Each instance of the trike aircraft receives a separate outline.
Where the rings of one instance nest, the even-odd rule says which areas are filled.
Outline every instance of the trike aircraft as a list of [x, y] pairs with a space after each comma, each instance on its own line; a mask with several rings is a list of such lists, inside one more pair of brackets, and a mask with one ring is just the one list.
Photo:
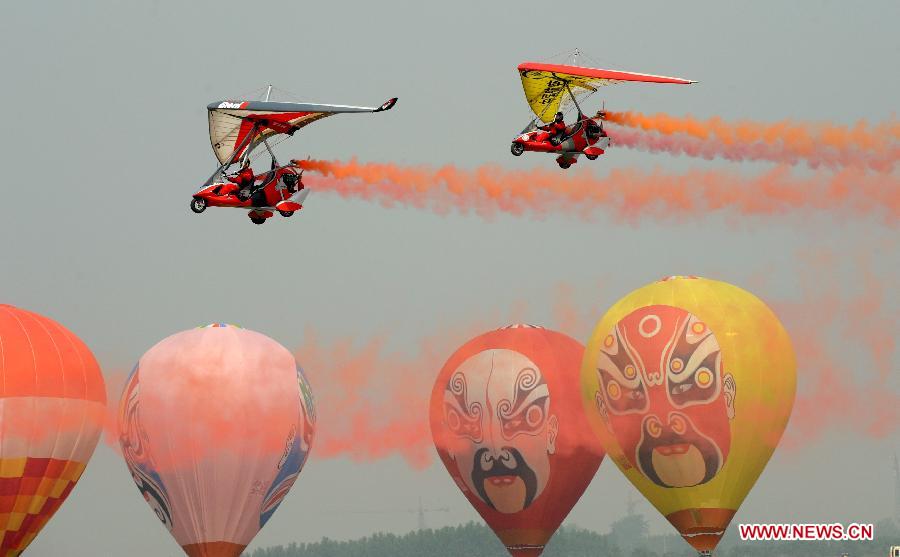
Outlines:
[[[593, 117], [587, 117], [583, 112], [578, 97], [583, 101], [602, 86], [628, 81], [656, 83], [691, 84], [696, 81], [678, 78], [614, 70], [591, 68], [571, 65], [525, 62], [518, 66], [526, 101], [536, 116], [520, 134], [513, 139], [510, 150], [513, 155], [519, 156], [526, 151], [552, 153], [557, 155], [556, 161], [561, 168], [566, 169], [577, 162], [577, 157], [583, 154], [590, 160], [594, 160], [604, 153], [610, 144], [610, 140], [603, 128], [602, 122], [607, 114], [599, 109]], [[577, 120], [570, 125], [565, 125], [563, 110], [572, 106], [577, 110]]]
[[[378, 107], [370, 107], [269, 101], [270, 86], [264, 101], [230, 100], [208, 104], [209, 136], [219, 167], [193, 196], [190, 206], [195, 213], [202, 213], [208, 207], [229, 207], [247, 210], [250, 220], [256, 224], [262, 224], [277, 212], [284, 217], [289, 217], [301, 209], [309, 192], [302, 183], [302, 171], [296, 158], [285, 165], [279, 165], [268, 139], [282, 134], [289, 136], [313, 122], [332, 115], [346, 113], [373, 113], [389, 110], [396, 104], [397, 98], [390, 99]], [[250, 166], [251, 153], [263, 145], [271, 157], [271, 169], [266, 172], [255, 175]], [[232, 175], [226, 171], [235, 164], [241, 169]]]

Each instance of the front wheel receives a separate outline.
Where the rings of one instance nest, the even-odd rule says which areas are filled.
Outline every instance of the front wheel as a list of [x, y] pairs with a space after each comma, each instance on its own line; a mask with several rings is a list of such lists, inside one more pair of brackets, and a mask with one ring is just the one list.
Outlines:
[[201, 213], [205, 211], [207, 207], [207, 203], [205, 199], [201, 198], [193, 198], [190, 205], [192, 211], [197, 214]]
[[250, 215], [250, 220], [255, 224], [260, 225], [266, 222], [267, 219], [265, 217], [251, 216]]
[[524, 145], [523, 145], [519, 143], [512, 143], [511, 146], [510, 150], [513, 156], [518, 156], [522, 155], [525, 149]]
[[592, 161], [597, 159], [600, 156], [598, 155], [591, 155], [587, 154], [589, 155], [585, 155], [587, 159]]
[[561, 161], [558, 163], [560, 168], [564, 169], [568, 169], [571, 165], [571, 163], [566, 161]]
[[294, 213], [294, 211], [283, 211], [279, 210], [279, 213], [284, 217], [291, 217]]

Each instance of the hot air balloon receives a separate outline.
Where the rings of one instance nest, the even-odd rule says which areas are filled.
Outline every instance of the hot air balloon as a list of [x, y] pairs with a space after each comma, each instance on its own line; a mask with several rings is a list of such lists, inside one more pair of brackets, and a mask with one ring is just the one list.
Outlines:
[[430, 404], [430, 422], [434, 441], [441, 460], [465, 496], [514, 556], [538, 556], [592, 479], [604, 455], [583, 413], [578, 390], [578, 377], [583, 348], [578, 342], [560, 333], [529, 325], [513, 325], [478, 336], [460, 347], [444, 365], [435, 383]]
[[137, 487], [158, 518], [190, 557], [238, 557], [282, 502], [303, 467], [313, 439], [315, 417], [313, 400], [307, 380], [289, 350], [262, 334], [231, 325], [215, 324], [169, 336], [149, 350], [138, 362], [126, 384], [119, 407], [119, 434], [123, 455]]
[[778, 444], [791, 413], [796, 387], [796, 364], [790, 338], [775, 314], [755, 296], [727, 283], [695, 277], [669, 277], [632, 292], [616, 303], [598, 322], [585, 352], [581, 375], [583, 403], [609, 455], [624, 474], [699, 553], [710, 554]]
[[106, 401], [105, 386], [98, 364], [89, 350], [74, 334], [53, 320], [31, 312], [6, 305], [0, 305], [0, 441], [0, 557], [18, 556], [32, 541], [69, 495], [83, 472], [96, 446], [102, 427]]

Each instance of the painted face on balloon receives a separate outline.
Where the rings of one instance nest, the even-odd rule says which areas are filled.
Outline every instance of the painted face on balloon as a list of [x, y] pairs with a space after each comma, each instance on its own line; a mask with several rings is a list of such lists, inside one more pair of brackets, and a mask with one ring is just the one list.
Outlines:
[[550, 473], [550, 455], [554, 454], [558, 425], [556, 416], [550, 414], [550, 392], [540, 369], [524, 355], [513, 350], [495, 349], [482, 351], [463, 362], [451, 376], [444, 392], [444, 422], [450, 433], [448, 453], [457, 464], [459, 476], [454, 478], [465, 492], [474, 494], [490, 507], [502, 513], [515, 513], [529, 507], [546, 487]]
[[120, 441], [125, 461], [140, 492], [161, 522], [171, 531], [173, 527], [172, 507], [167, 490], [156, 470], [157, 467], [147, 449], [146, 442], [148, 436], [140, 421], [140, 398], [139, 367], [135, 366], [127, 382], [120, 412], [121, 428], [122, 432]]
[[704, 322], [683, 309], [661, 305], [641, 308], [624, 317], [605, 338], [598, 357], [597, 368], [600, 391], [596, 393], [596, 402], [605, 422], [618, 441], [630, 463], [656, 484], [666, 487], [687, 487], [707, 483], [718, 473], [728, 455], [731, 437], [729, 421], [734, 415], [735, 384], [732, 375], [723, 372], [721, 352], [715, 335]]
[[298, 364], [297, 369], [297, 374], [302, 412], [300, 423], [301, 429], [300, 434], [301, 446], [301, 450], [305, 456], [310, 450], [312, 444], [314, 433], [314, 426], [316, 419], [316, 412], [315, 403], [308, 380], [306, 378], [302, 369]]

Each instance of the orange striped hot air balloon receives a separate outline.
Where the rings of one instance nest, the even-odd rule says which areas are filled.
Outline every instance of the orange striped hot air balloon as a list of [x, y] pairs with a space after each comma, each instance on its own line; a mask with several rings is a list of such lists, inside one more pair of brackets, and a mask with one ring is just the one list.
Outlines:
[[73, 334], [55, 321], [34, 313], [6, 305], [0, 305], [0, 448], [0, 557], [11, 557], [21, 554], [65, 500], [82, 474], [95, 448], [101, 431], [106, 399], [104, 382], [98, 365], [88, 348]]

